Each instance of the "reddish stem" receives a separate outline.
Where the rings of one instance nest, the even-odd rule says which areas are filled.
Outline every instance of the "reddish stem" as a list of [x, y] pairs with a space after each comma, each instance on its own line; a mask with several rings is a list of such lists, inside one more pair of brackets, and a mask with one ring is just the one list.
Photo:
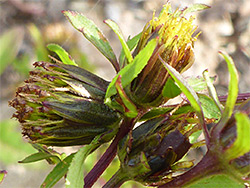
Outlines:
[[112, 161], [116, 155], [117, 150], [117, 146], [119, 142], [133, 127], [133, 120], [129, 119], [125, 119], [122, 123], [118, 132], [116, 136], [108, 148], [97, 163], [95, 165], [92, 169], [86, 176], [84, 179], [85, 185], [84, 183], [84, 188], [90, 188], [97, 180], [109, 165]]
[[219, 163], [219, 161], [217, 157], [212, 153], [208, 151], [206, 154], [198, 164], [188, 171], [183, 174], [176, 177], [171, 181], [165, 184], [158, 187], [159, 188], [166, 188], [181, 187], [189, 185], [194, 183], [195, 182], [204, 178], [206, 178], [213, 175], [222, 173]]

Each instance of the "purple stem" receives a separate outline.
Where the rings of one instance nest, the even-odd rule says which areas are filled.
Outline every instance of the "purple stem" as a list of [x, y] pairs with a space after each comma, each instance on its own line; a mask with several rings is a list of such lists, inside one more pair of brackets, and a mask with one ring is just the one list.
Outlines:
[[181, 187], [189, 185], [197, 181], [197, 180], [201, 180], [202, 178], [206, 178], [212, 175], [219, 174], [222, 172], [222, 171], [220, 167], [218, 158], [215, 155], [208, 151], [206, 154], [198, 164], [188, 171], [174, 178], [173, 179], [173, 180], [163, 185], [159, 186], [159, 188], [166, 188]]
[[84, 179], [85, 185], [84, 183], [84, 188], [90, 188], [97, 180], [109, 165], [112, 161], [116, 155], [117, 150], [117, 146], [119, 142], [133, 127], [133, 120], [129, 119], [125, 119], [122, 123], [118, 132], [116, 136], [108, 148], [97, 163], [95, 165], [92, 169], [86, 176]]

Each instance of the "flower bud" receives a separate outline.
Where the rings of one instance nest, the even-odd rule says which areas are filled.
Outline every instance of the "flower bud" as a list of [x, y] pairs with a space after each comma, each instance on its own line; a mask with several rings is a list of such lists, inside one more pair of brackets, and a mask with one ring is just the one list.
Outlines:
[[167, 81], [170, 77], [166, 69], [163, 65], [159, 58], [160, 55], [165, 62], [169, 64], [173, 67], [179, 72], [183, 72], [189, 68], [194, 62], [194, 57], [193, 46], [197, 36], [192, 36], [197, 27], [193, 23], [195, 17], [185, 18], [181, 10], [177, 10], [173, 13], [169, 13], [171, 12], [171, 8], [170, 4], [166, 4], [159, 17], [153, 16], [152, 20], [148, 22], [143, 31], [139, 42], [134, 52], [134, 56], [140, 52], [152, 38], [158, 38], [158, 42], [154, 51], [146, 66], [136, 79], [132, 82], [131, 87], [131, 98], [133, 98], [134, 102], [141, 105], [155, 106], [160, 104], [166, 100], [162, 95], [162, 91]]
[[27, 137], [34, 142], [52, 146], [60, 146], [81, 145], [90, 143], [95, 136], [107, 132], [115, 131], [118, 126], [120, 118], [118, 114], [103, 103], [103, 100], [108, 82], [85, 70], [75, 66], [58, 63], [36, 62], [34, 67], [40, 67], [44, 70], [36, 70], [30, 72], [30, 78], [26, 81], [26, 85], [18, 88], [15, 98], [9, 104], [17, 110], [13, 116], [18, 119], [22, 126], [23, 131], [23, 135]]
[[119, 145], [118, 155], [121, 163], [120, 171], [120, 176], [127, 180], [134, 180], [146, 184], [150, 184], [154, 182], [161, 181], [162, 177], [171, 174], [179, 169], [173, 168], [173, 164], [176, 164], [188, 151], [192, 145], [189, 141], [188, 136], [192, 129], [188, 131], [184, 127], [189, 123], [184, 119], [188, 117], [179, 116], [179, 119], [172, 120], [168, 118], [160, 117], [153, 119], [147, 121], [135, 129], [133, 130], [131, 138], [128, 136], [121, 141]]

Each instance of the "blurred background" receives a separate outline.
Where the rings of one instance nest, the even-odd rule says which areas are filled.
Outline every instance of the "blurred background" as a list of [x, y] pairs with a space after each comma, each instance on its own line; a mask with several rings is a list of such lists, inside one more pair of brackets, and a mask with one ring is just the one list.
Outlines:
[[[39, 187], [52, 167], [45, 162], [39, 162], [32, 164], [18, 164], [17, 162], [36, 151], [22, 138], [20, 127], [17, 122], [10, 118], [15, 110], [8, 106], [8, 101], [14, 97], [16, 88], [22, 84], [23, 80], [27, 79], [29, 70], [33, 69], [32, 65], [35, 61], [44, 60], [48, 60], [48, 52], [45, 46], [50, 43], [56, 43], [65, 48], [80, 66], [110, 81], [116, 73], [109, 63], [82, 35], [71, 26], [61, 12], [61, 10], [74, 10], [82, 13], [89, 18], [93, 20], [96, 24], [104, 33], [109, 40], [115, 52], [118, 56], [121, 49], [118, 38], [115, 35], [103, 22], [104, 19], [111, 19], [118, 23], [125, 37], [133, 36], [140, 33], [147, 21], [152, 18], [152, 14], [155, 9], [158, 14], [166, 0], [93, 0], [0, 0], [0, 170], [6, 170], [9, 172], [0, 187], [15, 188], [28, 188]], [[197, 13], [197, 20], [198, 30], [203, 31], [195, 45], [196, 62], [192, 68], [185, 73], [186, 76], [194, 76], [201, 75], [203, 70], [208, 69], [211, 76], [218, 75], [216, 86], [219, 94], [227, 94], [228, 75], [226, 65], [218, 55], [218, 51], [222, 50], [230, 54], [233, 58], [239, 71], [240, 81], [240, 92], [250, 92], [250, 86], [250, 0], [187, 0], [173, 1], [169, 0], [173, 8], [184, 7], [194, 3], [203, 3], [211, 6], [210, 9]], [[116, 158], [113, 164], [94, 187], [100, 187], [116, 170], [119, 164]], [[105, 149], [104, 145], [101, 151], [95, 153], [87, 159], [85, 171], [89, 171], [97, 159]], [[60, 152], [71, 153], [78, 148], [57, 148]], [[122, 187], [142, 187], [141, 185], [129, 182]], [[63, 181], [61, 181], [54, 187], [63, 187]]]

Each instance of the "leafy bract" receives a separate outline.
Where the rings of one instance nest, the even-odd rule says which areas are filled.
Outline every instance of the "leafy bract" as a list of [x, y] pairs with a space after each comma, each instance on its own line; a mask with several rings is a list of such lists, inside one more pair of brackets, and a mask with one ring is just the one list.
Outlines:
[[75, 154], [76, 153], [72, 153], [72, 154], [68, 156], [62, 161], [58, 163], [50, 173], [49, 173], [44, 181], [41, 186], [43, 188], [49, 188], [55, 185], [67, 172], [70, 164]]
[[119, 39], [123, 49], [126, 57], [128, 61], [128, 63], [131, 63], [133, 60], [133, 58], [129, 48], [127, 44], [119, 27], [115, 22], [109, 19], [107, 20], [105, 20], [104, 23], [105, 23], [115, 32]]
[[65, 186], [66, 184], [66, 188], [82, 188], [84, 184], [84, 162], [88, 155], [92, 152], [97, 148], [99, 147], [101, 143], [99, 142], [100, 136], [97, 136], [90, 144], [83, 147], [79, 149], [77, 153], [75, 155], [70, 165], [69, 170], [67, 176]]
[[110, 97], [116, 94], [117, 92], [115, 85], [115, 83], [118, 77], [121, 76], [122, 78], [121, 83], [122, 81], [122, 87], [125, 88], [133, 79], [137, 77], [137, 76], [143, 69], [146, 65], [154, 50], [156, 45], [156, 40], [154, 39], [152, 40], [151, 40], [143, 50], [136, 56], [131, 64], [129, 64], [125, 67], [114, 77], [112, 81], [109, 85], [106, 92], [105, 101], [106, 104], [110, 104], [111, 100]]
[[121, 81], [121, 76], [119, 76], [115, 84], [117, 91], [126, 109], [125, 110], [124, 114], [128, 117], [132, 118], [136, 117], [138, 113], [137, 110], [136, 106], [135, 106], [126, 94], [122, 86]]
[[[130, 51], [132, 51], [138, 43], [141, 36], [141, 33], [138, 34], [131, 39], [130, 38], [127, 42], [127, 46], [128, 46]], [[125, 61], [125, 53], [123, 49], [122, 49], [120, 54], [119, 61], [120, 67], [122, 68], [127, 64], [123, 61]]]
[[117, 61], [116, 57], [108, 41], [101, 31], [100, 30], [94, 23], [94, 22], [88, 19], [88, 18], [81, 14], [77, 12], [71, 11], [62, 11], [63, 13], [74, 27], [84, 35], [103, 55], [110, 61], [117, 72], [119, 71], [119, 65]]
[[179, 95], [180, 93], [181, 95], [181, 91], [178, 86], [174, 83], [173, 79], [169, 78], [168, 80], [167, 78], [167, 81], [164, 87], [162, 93], [164, 98], [165, 97], [170, 99], [175, 97]]
[[154, 108], [153, 108], [148, 112], [143, 115], [140, 119], [140, 121], [145, 121], [151, 119], [152, 119], [159, 116], [167, 113], [168, 112], [169, 112], [175, 108], [173, 107], [156, 107]]
[[54, 157], [52, 158], [56, 158], [60, 160], [60, 158], [58, 156], [50, 154], [50, 153], [41, 152], [37, 152], [37, 153], [32, 154], [21, 161], [18, 162], [21, 163], [29, 163], [39, 161], [44, 159], [48, 159]]
[[196, 111], [197, 115], [199, 118], [201, 124], [203, 125], [204, 123], [204, 119], [203, 112], [201, 106], [201, 104], [197, 95], [195, 91], [189, 85], [185, 79], [181, 76], [179, 72], [178, 72], [172, 67], [168, 64], [159, 56], [159, 57], [163, 64], [166, 68], [169, 73], [182, 91], [186, 96], [189, 101], [191, 105], [194, 109]]
[[77, 64], [75, 62], [68, 53], [69, 52], [67, 52], [60, 46], [56, 44], [51, 44], [47, 45], [47, 48], [51, 51], [55, 52], [59, 57], [64, 64], [74, 65], [77, 66]]

